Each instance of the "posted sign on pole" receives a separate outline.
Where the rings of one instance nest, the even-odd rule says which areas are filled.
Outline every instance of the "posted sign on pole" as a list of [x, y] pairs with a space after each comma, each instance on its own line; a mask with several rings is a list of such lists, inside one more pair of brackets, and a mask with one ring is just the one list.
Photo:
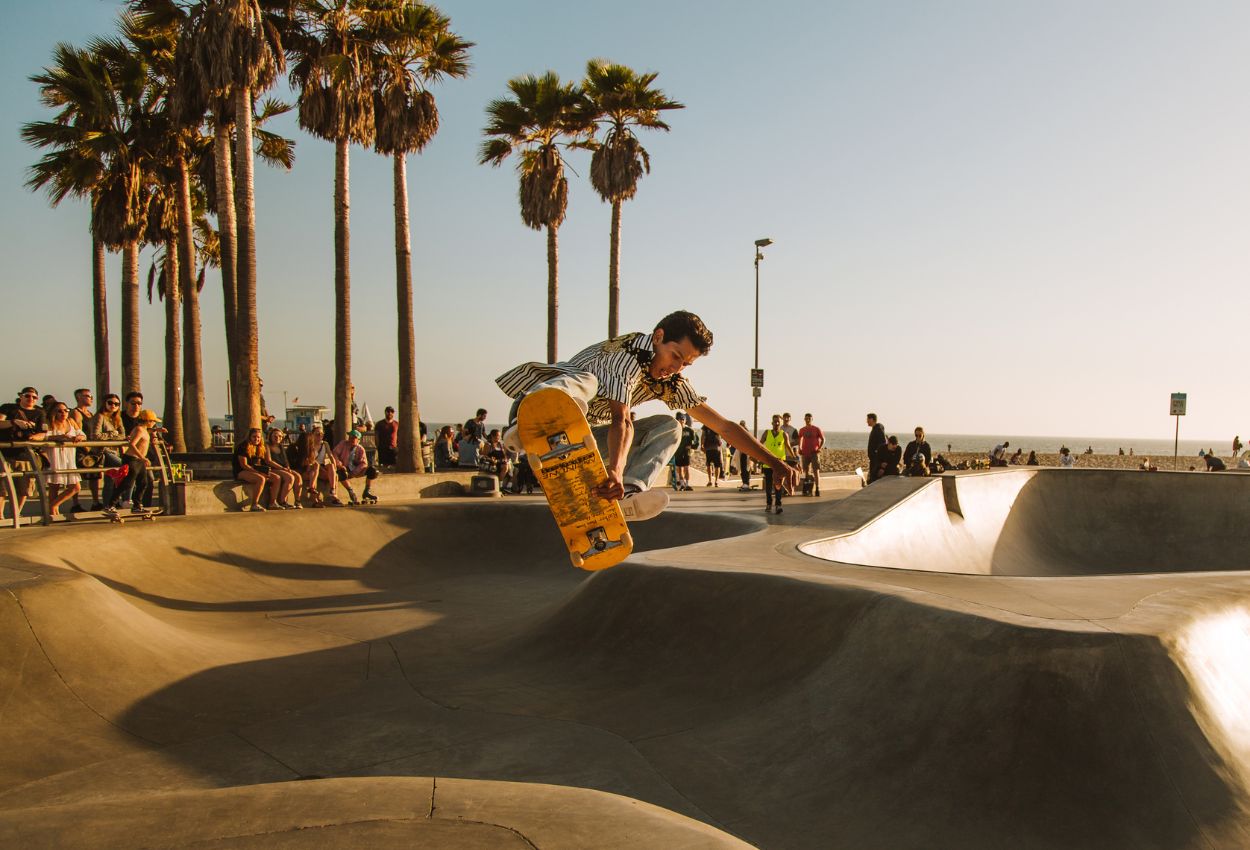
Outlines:
[[1170, 400], [1170, 415], [1176, 416], [1176, 429], [1174, 439], [1174, 452], [1173, 471], [1179, 470], [1178, 458], [1179, 438], [1179, 417], [1186, 415], [1187, 393], [1172, 393]]

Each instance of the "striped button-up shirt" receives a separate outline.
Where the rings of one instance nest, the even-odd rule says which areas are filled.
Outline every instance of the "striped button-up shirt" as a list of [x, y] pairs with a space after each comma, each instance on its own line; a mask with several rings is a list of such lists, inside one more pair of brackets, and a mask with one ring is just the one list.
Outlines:
[[496, 383], [504, 393], [513, 398], [519, 398], [539, 384], [556, 376], [584, 372], [592, 374], [598, 381], [598, 391], [588, 404], [587, 421], [593, 425], [611, 422], [611, 401], [632, 407], [650, 400], [662, 400], [671, 410], [688, 410], [703, 403], [707, 399], [699, 395], [684, 377], [678, 374], [662, 380], [652, 378], [644, 363], [649, 363], [652, 355], [651, 334], [632, 333], [592, 345], [565, 362], [552, 364], [533, 362], [523, 363], [497, 378]]

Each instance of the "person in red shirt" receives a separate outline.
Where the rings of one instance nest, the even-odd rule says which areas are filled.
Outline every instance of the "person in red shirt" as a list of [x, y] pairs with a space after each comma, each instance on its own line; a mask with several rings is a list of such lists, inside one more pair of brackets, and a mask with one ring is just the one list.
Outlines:
[[824, 443], [823, 431], [812, 423], [813, 417], [812, 413], [805, 413], [804, 418], [805, 425], [798, 432], [799, 451], [803, 476], [811, 476], [814, 495], [820, 496], [819, 480], [819, 452]]

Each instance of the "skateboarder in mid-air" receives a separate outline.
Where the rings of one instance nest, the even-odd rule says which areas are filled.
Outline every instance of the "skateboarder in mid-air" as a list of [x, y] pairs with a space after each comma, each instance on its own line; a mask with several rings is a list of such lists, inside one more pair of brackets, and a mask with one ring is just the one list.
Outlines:
[[684, 410], [743, 454], [773, 469], [775, 485], [793, 493], [799, 471], [765, 449], [751, 434], [710, 407], [681, 373], [712, 347], [713, 336], [697, 315], [679, 310], [663, 318], [651, 333], [630, 333], [588, 347], [566, 362], [551, 364], [533, 362], [521, 364], [500, 376], [495, 383], [514, 400], [503, 442], [509, 449], [522, 450], [515, 419], [521, 398], [540, 388], [558, 388], [573, 398], [584, 411], [605, 462], [607, 477], [593, 492], [602, 499], [619, 500], [626, 521], [646, 520], [658, 515], [669, 504], [666, 492], [650, 488], [681, 442], [681, 427], [671, 415], [657, 415], [631, 420], [631, 407], [658, 398], [672, 410]]

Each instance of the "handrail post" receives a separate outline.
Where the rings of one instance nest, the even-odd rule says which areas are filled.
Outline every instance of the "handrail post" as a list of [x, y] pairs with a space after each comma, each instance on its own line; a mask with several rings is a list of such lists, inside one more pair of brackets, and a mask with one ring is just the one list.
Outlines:
[[35, 476], [42, 516], [41, 524], [46, 526], [51, 524], [50, 503], [48, 495], [47, 477], [51, 473], [43, 468], [42, 459], [34, 447], [27, 445], [26, 451], [31, 463], [31, 474]]
[[3, 477], [8, 500], [13, 516], [12, 520], [14, 528], [20, 528], [20, 514], [18, 508], [18, 502], [16, 488], [13, 479], [12, 472], [5, 457], [0, 452], [0, 473]]

